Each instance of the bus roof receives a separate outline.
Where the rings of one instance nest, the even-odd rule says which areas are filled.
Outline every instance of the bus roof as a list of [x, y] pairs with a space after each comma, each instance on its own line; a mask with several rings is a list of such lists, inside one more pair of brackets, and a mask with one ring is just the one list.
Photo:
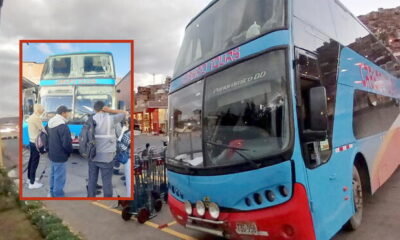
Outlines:
[[[217, 2], [220, 0], [213, 0], [202, 10], [193, 18], [190, 21], [186, 26], [186, 28], [201, 15], [209, 8]], [[365, 26], [348, 8], [340, 1], [342, 0], [334, 0], [337, 4], [359, 21], [361, 24]]]
[[187, 24], [185, 29], [194, 21], [201, 15], [209, 8], [217, 2], [220, 0], [212, 0], [209, 4], [194, 17], [190, 20], [188, 24]]
[[112, 53], [111, 52], [99, 51], [87, 51], [83, 52], [78, 52], [62, 53], [50, 55], [47, 57], [59, 56], [68, 55], [72, 55], [89, 54], [107, 54], [112, 55]]

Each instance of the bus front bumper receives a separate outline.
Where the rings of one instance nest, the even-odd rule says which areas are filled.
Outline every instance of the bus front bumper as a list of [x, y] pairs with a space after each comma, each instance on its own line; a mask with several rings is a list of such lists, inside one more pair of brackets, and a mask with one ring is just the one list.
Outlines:
[[[221, 212], [219, 218], [215, 220], [210, 218], [206, 213], [206, 217], [188, 216], [185, 211], [184, 203], [177, 200], [170, 193], [168, 198], [170, 209], [172, 214], [179, 224], [183, 225], [187, 228], [230, 239], [237, 239], [256, 240], [260, 239], [279, 240], [283, 239], [294, 240], [311, 240], [315, 239], [315, 234], [306, 191], [303, 185], [296, 183], [294, 186], [294, 193], [292, 199], [285, 203], [268, 208], [250, 211], [234, 211]], [[192, 212], [196, 212], [195, 208]]]

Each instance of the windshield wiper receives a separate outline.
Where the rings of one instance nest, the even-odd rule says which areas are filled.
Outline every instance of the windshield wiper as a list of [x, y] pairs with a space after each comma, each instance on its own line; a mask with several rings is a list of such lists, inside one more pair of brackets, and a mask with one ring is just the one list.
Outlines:
[[[182, 167], [186, 172], [190, 172], [191, 171], [191, 167], [192, 165], [188, 162], [182, 160], [184, 159], [178, 159], [167, 157], [165, 158], [169, 160], [170, 160], [169, 163], [168, 162], [167, 160], [167, 164], [170, 164], [175, 165], [173, 166]], [[171, 162], [171, 161], [175, 163], [172, 164]], [[178, 163], [180, 164], [177, 164]]]
[[210, 141], [205, 141], [206, 145], [207, 144], [213, 145], [218, 147], [227, 149], [231, 149], [240, 156], [246, 161], [253, 167], [258, 168], [262, 165], [258, 163], [257, 163], [240, 152], [241, 151], [248, 151], [251, 149], [241, 148], [240, 148], [224, 144], [214, 142]]

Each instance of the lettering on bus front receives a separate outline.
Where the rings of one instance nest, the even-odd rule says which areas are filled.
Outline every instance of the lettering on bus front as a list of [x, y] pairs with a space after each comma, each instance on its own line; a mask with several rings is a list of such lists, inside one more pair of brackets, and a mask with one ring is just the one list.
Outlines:
[[241, 79], [228, 84], [217, 88], [213, 90], [213, 93], [214, 95], [219, 94], [223, 92], [232, 88], [240, 87], [241, 86], [249, 83], [256, 80], [261, 79], [265, 77], [267, 73], [266, 71], [262, 71], [262, 72], [255, 73], [254, 75], [247, 77]]
[[95, 84], [97, 83], [96, 79], [69, 79], [67, 80], [58, 80], [56, 81], [56, 85], [67, 85], [84, 84]]
[[212, 59], [209, 61], [201, 65], [189, 72], [183, 76], [183, 80], [184, 84], [190, 83], [192, 81], [204, 75], [209, 72], [219, 68], [229, 63], [233, 62], [241, 58], [240, 48], [238, 47]]

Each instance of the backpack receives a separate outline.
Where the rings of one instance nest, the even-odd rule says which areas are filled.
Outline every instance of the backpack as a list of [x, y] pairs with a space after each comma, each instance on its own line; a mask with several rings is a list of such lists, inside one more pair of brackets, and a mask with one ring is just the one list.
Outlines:
[[[129, 130], [122, 132], [119, 138], [118, 139], [118, 144], [117, 142], [118, 150], [115, 159], [122, 164], [126, 164], [128, 161], [130, 157], [130, 144], [128, 145], [123, 141], [122, 141], [124, 137], [126, 137], [127, 132], [129, 132]], [[129, 136], [130, 138], [130, 135]]]
[[42, 130], [37, 137], [35, 141], [35, 145], [38, 152], [42, 154], [48, 152], [48, 136], [46, 132]]
[[126, 164], [128, 161], [130, 157], [130, 155], [128, 151], [121, 151], [116, 155], [116, 159], [119, 163], [124, 164]]
[[89, 115], [87, 120], [84, 124], [81, 131], [79, 138], [79, 151], [81, 156], [86, 159], [93, 159], [96, 155], [95, 131], [96, 123], [94, 119], [93, 120], [93, 115]]

